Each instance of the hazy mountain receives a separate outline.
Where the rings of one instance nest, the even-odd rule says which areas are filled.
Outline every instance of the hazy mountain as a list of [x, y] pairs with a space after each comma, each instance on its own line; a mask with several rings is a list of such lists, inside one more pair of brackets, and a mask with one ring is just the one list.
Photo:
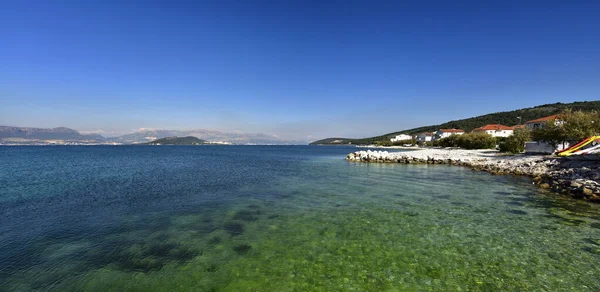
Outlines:
[[35, 128], [4, 126], [0, 126], [0, 141], [22, 142], [24, 143], [37, 141], [42, 142], [45, 140], [61, 140], [67, 142], [83, 142], [87, 143], [116, 142], [124, 144], [133, 144], [150, 142], [158, 139], [175, 136], [179, 137], [192, 136], [202, 140], [213, 142], [228, 142], [234, 144], [306, 144], [306, 142], [300, 141], [284, 140], [275, 136], [258, 133], [229, 133], [211, 130], [199, 129], [182, 131], [178, 130], [141, 129], [133, 133], [116, 137], [106, 138], [98, 134], [82, 134], [75, 130], [63, 127], [53, 128]]
[[230, 133], [211, 130], [200, 129], [188, 130], [173, 130], [151, 129], [141, 129], [133, 133], [111, 138], [108, 140], [127, 144], [140, 143], [144, 143], [163, 138], [175, 136], [192, 136], [204, 140], [214, 142], [228, 142], [234, 144], [306, 144], [299, 141], [284, 140], [275, 136], [258, 133]]
[[42, 140], [52, 140], [75, 141], [103, 142], [106, 138], [96, 134], [84, 135], [75, 130], [63, 127], [53, 128], [36, 128], [24, 127], [0, 126], [0, 140], [13, 139]]

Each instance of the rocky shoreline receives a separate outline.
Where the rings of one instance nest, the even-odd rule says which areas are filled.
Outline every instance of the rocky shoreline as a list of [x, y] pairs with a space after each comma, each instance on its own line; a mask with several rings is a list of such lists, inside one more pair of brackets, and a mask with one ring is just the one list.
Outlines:
[[510, 155], [501, 155], [495, 150], [432, 149], [431, 149], [414, 151], [399, 152], [377, 151], [357, 151], [347, 155], [346, 160], [353, 162], [422, 164], [445, 164], [469, 167], [474, 170], [485, 171], [494, 174], [522, 175], [531, 177], [536, 185], [544, 189], [548, 189], [574, 197], [600, 203], [600, 161], [569, 160], [565, 158], [553, 156]]

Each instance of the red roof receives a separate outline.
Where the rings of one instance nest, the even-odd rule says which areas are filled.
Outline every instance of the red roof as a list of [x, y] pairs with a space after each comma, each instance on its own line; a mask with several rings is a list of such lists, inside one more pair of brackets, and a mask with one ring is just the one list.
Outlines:
[[489, 124], [482, 127], [474, 129], [474, 131], [484, 131], [493, 130], [497, 131], [502, 130], [513, 130], [513, 127], [506, 126], [499, 124]]
[[525, 128], [525, 126], [523, 125], [517, 125], [510, 127], [514, 130], [521, 128]]
[[456, 129], [441, 129], [438, 131], [442, 132], [446, 132], [455, 133], [464, 132], [464, 130]]
[[557, 119], [558, 115], [552, 115], [550, 116], [549, 116], [541, 118], [528, 121], [525, 123], [537, 123], [544, 122], [548, 121], [555, 120]]

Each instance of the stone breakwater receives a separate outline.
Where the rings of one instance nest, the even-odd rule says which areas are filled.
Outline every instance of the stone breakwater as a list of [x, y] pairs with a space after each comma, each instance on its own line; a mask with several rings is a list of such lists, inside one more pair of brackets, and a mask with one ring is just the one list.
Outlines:
[[359, 151], [348, 154], [346, 160], [354, 162], [421, 164], [445, 164], [469, 167], [475, 170], [486, 171], [495, 174], [524, 175], [532, 178], [534, 183], [545, 189], [550, 189], [561, 193], [568, 194], [576, 198], [585, 199], [596, 202], [600, 202], [600, 161], [581, 161], [549, 156], [536, 156], [516, 155], [512, 156], [500, 155], [497, 151], [491, 150], [432, 149], [403, 152], [373, 151]]

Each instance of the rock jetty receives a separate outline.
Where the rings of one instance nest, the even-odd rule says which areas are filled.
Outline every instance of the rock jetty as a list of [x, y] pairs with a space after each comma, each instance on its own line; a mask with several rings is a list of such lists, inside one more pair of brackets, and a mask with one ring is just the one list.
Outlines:
[[346, 160], [353, 162], [422, 164], [445, 164], [468, 167], [480, 171], [485, 171], [495, 174], [522, 175], [531, 177], [534, 183], [543, 188], [570, 195], [576, 198], [584, 199], [600, 203], [600, 161], [569, 160], [565, 158], [553, 156], [510, 155], [502, 155], [494, 150], [431, 149], [402, 152], [374, 151], [359, 151], [348, 154]]

